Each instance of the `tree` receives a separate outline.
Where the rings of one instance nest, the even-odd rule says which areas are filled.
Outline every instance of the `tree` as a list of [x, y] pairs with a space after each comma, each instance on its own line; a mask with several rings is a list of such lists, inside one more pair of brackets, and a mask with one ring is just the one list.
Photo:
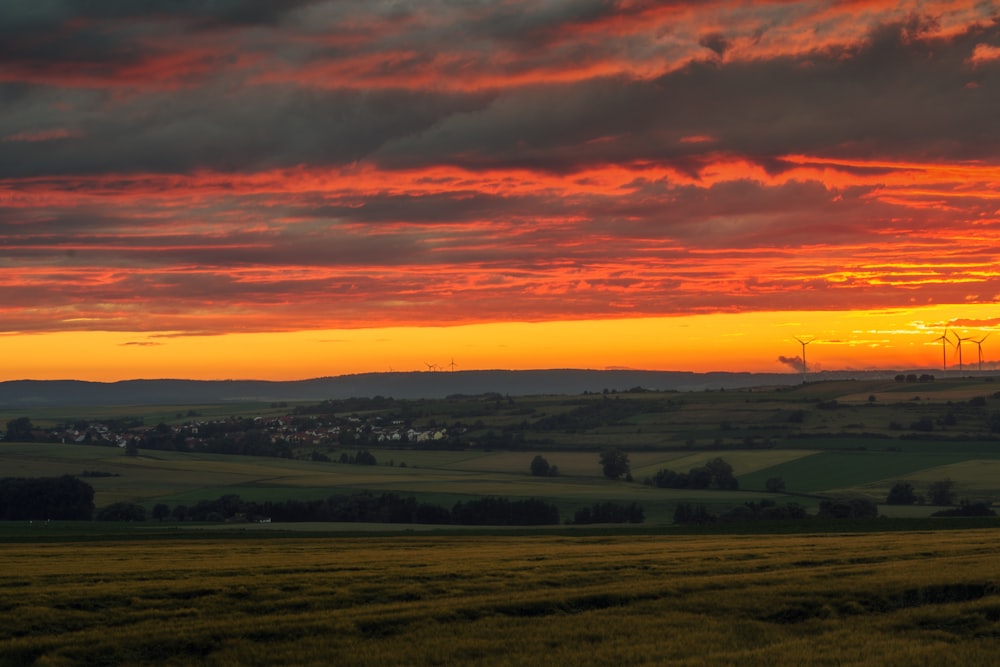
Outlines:
[[765, 482], [765, 488], [768, 492], [777, 493], [784, 492], [786, 487], [785, 482], [782, 477], [770, 477]]
[[718, 457], [706, 463], [705, 468], [710, 473], [711, 479], [710, 485], [715, 488], [726, 490], [734, 490], [738, 488], [738, 482], [734, 475], [732, 466], [719, 457]]
[[892, 486], [887, 496], [886, 503], [890, 505], [898, 505], [915, 504], [917, 497], [914, 488], [910, 483], [902, 482], [898, 482]]
[[630, 474], [630, 467], [628, 455], [619, 449], [611, 449], [603, 451], [600, 455], [600, 461], [604, 476], [609, 479], [617, 479]]
[[33, 425], [31, 421], [28, 417], [20, 417], [7, 422], [7, 429], [5, 437], [6, 441], [11, 442], [30, 442], [34, 440], [33, 433]]
[[955, 498], [954, 482], [948, 478], [931, 483], [928, 489], [928, 497], [931, 505], [953, 505]]
[[169, 517], [171, 511], [169, 506], [162, 503], [157, 503], [153, 508], [152, 512], [152, 516], [155, 520], [162, 521]]
[[549, 464], [549, 463], [545, 458], [540, 455], [536, 455], [532, 460], [530, 465], [531, 475], [536, 476], [557, 476], [557, 467]]

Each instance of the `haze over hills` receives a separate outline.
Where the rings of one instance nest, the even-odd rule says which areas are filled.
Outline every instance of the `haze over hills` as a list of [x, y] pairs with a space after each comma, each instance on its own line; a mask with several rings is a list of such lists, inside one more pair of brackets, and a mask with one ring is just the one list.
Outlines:
[[[512, 371], [498, 370], [444, 372], [400, 372], [359, 374], [294, 381], [220, 380], [208, 381], [175, 379], [133, 380], [106, 383], [69, 380], [21, 380], [0, 382], [0, 407], [151, 405], [261, 401], [316, 401], [378, 395], [403, 399], [440, 398], [457, 394], [475, 395], [493, 392], [504, 395], [579, 394], [586, 392], [622, 391], [637, 387], [667, 391], [696, 391], [799, 384], [803, 375], [796, 373], [740, 373], [720, 372], [702, 373], [665, 371], [552, 369]], [[893, 377], [898, 371], [827, 371], [808, 374], [811, 380], [859, 378], [872, 379]]]

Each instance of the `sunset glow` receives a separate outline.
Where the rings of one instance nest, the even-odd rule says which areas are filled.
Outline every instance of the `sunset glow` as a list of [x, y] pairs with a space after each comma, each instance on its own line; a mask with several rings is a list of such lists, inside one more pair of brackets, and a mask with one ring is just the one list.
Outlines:
[[[0, 7], [0, 304], [1, 380], [69, 378], [103, 380], [151, 377], [294, 379], [363, 372], [505, 368], [621, 368], [705, 371], [797, 372], [800, 337], [809, 337], [812, 370], [955, 367], [957, 352], [934, 341], [947, 327], [975, 341], [1000, 329], [1000, 10], [970, 1], [688, 2], [529, 0], [478, 3], [297, 0], [293, 2], [99, 3], [72, 1]], [[1000, 335], [982, 342], [983, 369], [997, 368]], [[978, 348], [970, 341], [963, 350], [968, 368], [978, 368]]]

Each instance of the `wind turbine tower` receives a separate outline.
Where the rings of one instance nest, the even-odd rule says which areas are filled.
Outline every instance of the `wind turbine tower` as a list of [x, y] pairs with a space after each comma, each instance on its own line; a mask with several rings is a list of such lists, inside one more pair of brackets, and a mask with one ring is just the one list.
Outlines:
[[959, 371], [961, 372], [963, 369], [962, 344], [965, 341], [973, 340], [972, 337], [960, 337], [956, 332], [955, 337], [956, 340], [955, 344], [959, 359]]
[[815, 339], [810, 338], [809, 340], [803, 340], [797, 337], [793, 337], [800, 343], [802, 350], [802, 357], [803, 379], [804, 382], [808, 372], [808, 368], [806, 358], [806, 346], [810, 343]]
[[982, 344], [989, 335], [990, 334], [985, 334], [981, 339], [972, 341], [977, 345], [978, 355], [978, 369], [981, 373], [982, 370], [983, 358], [982, 348]]
[[948, 336], [948, 330], [946, 326], [945, 333], [932, 341], [934, 342], [941, 341], [942, 345], [942, 369], [945, 373], [947, 371], [946, 358], [946, 346], [949, 341]]

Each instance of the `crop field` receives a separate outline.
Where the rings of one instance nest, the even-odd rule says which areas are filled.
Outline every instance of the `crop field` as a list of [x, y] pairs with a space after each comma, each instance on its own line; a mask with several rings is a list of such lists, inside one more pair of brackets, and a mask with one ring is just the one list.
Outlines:
[[[537, 478], [527, 474], [532, 453], [504, 452], [379, 451], [380, 458], [409, 462], [406, 467], [381, 465], [364, 466], [259, 457], [163, 452], [153, 452], [129, 458], [116, 448], [38, 443], [0, 443], [0, 463], [5, 475], [28, 477], [77, 475], [86, 470], [100, 470], [112, 476], [86, 479], [95, 489], [95, 502], [98, 508], [116, 502], [188, 504], [233, 493], [253, 501], [313, 500], [337, 494], [365, 491], [399, 493], [444, 506], [486, 495], [541, 498], [556, 504], [564, 517], [571, 517], [576, 510], [603, 501], [638, 502], [645, 508], [648, 522], [669, 523], [677, 502], [692, 501], [723, 507], [774, 496], [764, 492], [674, 491], [603, 479], [595, 452], [577, 453], [560, 452], [551, 456], [554, 463], [568, 467], [567, 473], [554, 478]], [[680, 453], [638, 454], [636, 461], [654, 461], [665, 466]], [[765, 457], [774, 457], [774, 453], [758, 452]]]
[[0, 531], [0, 605], [6, 622], [0, 625], [0, 665], [380, 665], [836, 665], [992, 665], [1000, 645], [1000, 532], [994, 529], [826, 535], [630, 535], [624, 536], [498, 535], [299, 536], [247, 532], [229, 535], [153, 530], [143, 537], [59, 535], [57, 527]]

